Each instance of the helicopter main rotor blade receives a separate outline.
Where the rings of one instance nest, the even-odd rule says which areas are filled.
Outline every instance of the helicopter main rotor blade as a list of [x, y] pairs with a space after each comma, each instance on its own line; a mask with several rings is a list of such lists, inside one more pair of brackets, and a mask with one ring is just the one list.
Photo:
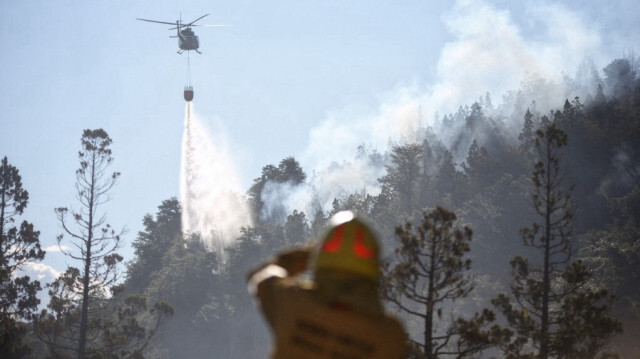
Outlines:
[[[200, 27], [231, 27], [234, 25], [222, 24], [206, 24], [200, 25], [194, 24], [192, 25], [182, 25], [181, 28], [187, 28], [199, 26]], [[169, 30], [174, 30], [179, 29], [176, 27], [172, 27], [174, 28], [169, 28]]]
[[196, 22], [197, 21], [209, 15], [210, 14], [206, 14], [200, 17], [195, 20], [194, 20], [190, 23], [189, 24], [185, 24], [186, 26], [190, 26]]
[[234, 25], [226, 24], [194, 24], [190, 26], [210, 27], [230, 27]]
[[136, 19], [138, 20], [150, 22], [164, 24], [172, 25], [176, 25], [176, 23], [174, 22], [168, 22], [152, 20], [137, 18]]

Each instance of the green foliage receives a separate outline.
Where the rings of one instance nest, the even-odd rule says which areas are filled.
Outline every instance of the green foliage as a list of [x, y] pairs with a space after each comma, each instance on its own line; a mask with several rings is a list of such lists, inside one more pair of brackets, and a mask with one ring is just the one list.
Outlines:
[[[610, 355], [602, 350], [608, 343], [611, 336], [622, 331], [620, 321], [608, 316], [614, 299], [605, 289], [593, 289], [590, 285], [591, 273], [582, 262], [576, 261], [565, 267], [559, 278], [555, 280], [553, 298], [558, 298], [552, 303], [549, 316], [550, 329], [547, 335], [549, 342], [548, 356], [562, 358], [593, 358]], [[540, 353], [536, 350], [544, 337], [540, 321], [544, 289], [543, 283], [536, 277], [536, 271], [525, 258], [516, 257], [511, 261], [515, 279], [511, 289], [512, 298], [505, 294], [500, 295], [492, 300], [493, 305], [503, 314], [510, 326], [503, 331], [500, 346], [505, 358], [538, 358]]]
[[309, 225], [304, 212], [299, 212], [295, 209], [288, 217], [284, 228], [285, 236], [289, 245], [299, 245], [308, 241], [310, 234], [310, 230]]
[[491, 185], [494, 174], [494, 166], [485, 147], [480, 146], [476, 140], [474, 140], [471, 145], [467, 155], [466, 162], [461, 165], [466, 176], [471, 192], [476, 193], [481, 189]]
[[174, 239], [171, 247], [168, 252], [164, 254], [161, 268], [153, 274], [144, 293], [157, 301], [166, 301], [177, 308], [181, 308], [181, 315], [186, 314], [194, 315], [202, 306], [215, 298], [217, 281], [218, 276], [214, 276], [213, 272], [217, 270], [220, 264], [215, 253], [207, 251], [200, 237], [193, 235], [185, 240], [179, 237]]
[[441, 149], [442, 153], [440, 157], [439, 165], [436, 171], [437, 175], [435, 179], [433, 188], [443, 201], [452, 202], [459, 202], [461, 194], [459, 190], [462, 186], [465, 180], [464, 176], [461, 172], [457, 170], [453, 157], [450, 151], [446, 149]]
[[9, 317], [3, 317], [1, 322], [0, 333], [1, 338], [0, 341], [0, 357], [5, 358], [20, 358], [25, 357], [33, 351], [25, 341], [27, 337], [28, 328], [26, 324]]
[[614, 299], [605, 289], [595, 289], [582, 287], [591, 279], [591, 273], [579, 260], [566, 267], [563, 273], [564, 292], [573, 294], [564, 296], [560, 304], [557, 329], [551, 341], [550, 346], [559, 357], [574, 358], [595, 358], [608, 343], [610, 337], [615, 334], [623, 332], [619, 321], [608, 316]]
[[451, 308], [447, 306], [467, 296], [473, 287], [469, 273], [471, 261], [467, 256], [470, 249], [469, 244], [472, 238], [472, 231], [469, 227], [460, 228], [455, 225], [456, 215], [440, 207], [430, 212], [423, 211], [421, 222], [416, 228], [409, 222], [402, 226], [395, 227], [401, 245], [395, 251], [397, 262], [393, 264], [386, 263], [383, 285], [386, 299], [401, 311], [422, 322], [424, 336], [421, 340], [411, 339], [411, 347], [419, 347], [425, 358], [452, 356], [459, 358], [470, 357], [489, 347], [497, 338], [493, 330], [486, 331], [484, 327], [495, 319], [493, 312], [486, 310], [470, 319], [458, 318], [447, 323], [447, 316], [442, 313]]
[[277, 167], [273, 165], [268, 165], [263, 167], [261, 176], [255, 179], [253, 184], [247, 192], [254, 222], [261, 224], [265, 222], [262, 218], [262, 211], [265, 204], [262, 198], [263, 191], [268, 182], [272, 182], [278, 184], [288, 183], [292, 185], [298, 185], [302, 183], [306, 180], [306, 175], [295, 158], [291, 157], [287, 157], [281, 161]]
[[598, 274], [597, 280], [599, 285], [605, 287], [610, 291], [617, 294], [621, 302], [620, 308], [624, 308], [623, 314], [627, 319], [630, 315], [640, 319], [640, 288], [636, 285], [640, 280], [640, 231], [640, 187], [635, 187], [630, 193], [620, 198], [610, 199], [610, 206], [612, 214], [612, 221], [605, 230], [588, 232], [583, 238], [584, 244], [579, 253], [584, 262]]
[[[547, 263], [552, 257], [565, 256], [565, 259], [558, 259], [559, 262], [564, 263], [569, 255], [571, 231], [574, 223], [575, 210], [572, 201], [571, 192], [573, 187], [567, 189], [563, 187], [563, 170], [560, 164], [560, 149], [568, 143], [567, 134], [552, 124], [551, 124], [536, 131], [536, 146], [539, 160], [535, 163], [532, 178], [534, 189], [532, 196], [533, 208], [544, 222], [541, 224], [535, 223], [529, 228], [522, 228], [521, 233], [525, 245], [545, 250], [544, 257]], [[543, 232], [539, 233], [541, 227]]]
[[[94, 292], [88, 331], [115, 347], [125, 346], [124, 337], [137, 338], [141, 332], [152, 333], [154, 320], [138, 299], [124, 300], [128, 294], [143, 293], [150, 302], [169, 301], [176, 311], [144, 347], [144, 355], [159, 357], [261, 357], [269, 350], [269, 336], [244, 287], [246, 271], [277, 250], [306, 241], [309, 236], [319, 234], [330, 214], [347, 208], [369, 218], [381, 235], [390, 269], [398, 276], [394, 293], [405, 310], [406, 325], [415, 340], [408, 345], [410, 358], [426, 357], [425, 342], [445, 357], [481, 357], [480, 349], [496, 345], [505, 357], [534, 358], [545, 335], [541, 328], [543, 300], [548, 295], [548, 354], [563, 358], [606, 356], [601, 350], [620, 325], [607, 314], [611, 308], [628, 322], [639, 323], [638, 269], [639, 265], [637, 193], [630, 190], [640, 182], [640, 95], [635, 63], [629, 59], [606, 66], [604, 83], [594, 74], [593, 88], [584, 105], [578, 97], [569, 97], [561, 107], [542, 117], [536, 108], [557, 102], [551, 82], [537, 77], [526, 81], [520, 89], [507, 93], [499, 106], [492, 105], [489, 96], [442, 117], [441, 123], [412, 133], [414, 142], [397, 145], [385, 154], [359, 146], [355, 160], [387, 172], [379, 176], [380, 193], [372, 194], [369, 188], [343, 193], [328, 200], [332, 208], [323, 208], [318, 197], [312, 204], [313, 212], [287, 212], [280, 201], [267, 202], [266, 190], [293, 188], [306, 180], [306, 175], [294, 157], [285, 158], [277, 165], [266, 165], [247, 193], [255, 224], [241, 229], [237, 239], [227, 246], [223, 259], [207, 251], [197, 232], [185, 239], [180, 230], [180, 207], [176, 198], [163, 202], [155, 215], [143, 218], [144, 228], [133, 242], [135, 257], [127, 266], [127, 289], [110, 302], [99, 290]], [[418, 340], [424, 331], [428, 300], [427, 255], [388, 255], [400, 244], [394, 240], [394, 225], [405, 222], [422, 208], [450, 207], [460, 222], [474, 228], [473, 241], [457, 249], [461, 254], [441, 257], [450, 268], [434, 278], [434, 292], [451, 294], [430, 310], [433, 325], [432, 341]], [[51, 306], [38, 325], [48, 325], [60, 344], [67, 335], [70, 344], [77, 338], [82, 304], [77, 294], [82, 285], [82, 265], [63, 274], [59, 287], [48, 287], [53, 292]], [[508, 325], [503, 328], [495, 326], [493, 312], [480, 309], [486, 300], [504, 289], [498, 279], [510, 267], [514, 278], [509, 293], [498, 295], [493, 301]], [[427, 252], [429, 230], [421, 234], [418, 226], [403, 229], [407, 242], [399, 246]], [[93, 150], [111, 157], [110, 140], [103, 145], [83, 143], [80, 175], [90, 170], [89, 155]], [[94, 355], [137, 357], [139, 352], [132, 348], [122, 352], [90, 351]], [[447, 227], [442, 216], [440, 224], [431, 226], [453, 236], [455, 226]], [[563, 178], [576, 183], [575, 189], [556, 186], [554, 180]], [[107, 140], [106, 132], [98, 130], [85, 133], [92, 138]], [[549, 263], [546, 277], [544, 256], [531, 254], [545, 251], [549, 243]], [[114, 330], [101, 338], [99, 333], [106, 323], [113, 323]], [[470, 282], [468, 262], [472, 259], [477, 280]], [[526, 247], [511, 238], [521, 228]], [[529, 203], [531, 184], [538, 185], [533, 206]], [[106, 256], [102, 263], [117, 264], [118, 256]], [[556, 167], [555, 150], [562, 154], [562, 168]], [[571, 252], [579, 252], [582, 262], [572, 261]], [[16, 334], [25, 326], [16, 321]], [[519, 133], [510, 123], [522, 124]], [[612, 293], [619, 298], [614, 307]], [[541, 124], [542, 134], [533, 131]], [[452, 243], [446, 251], [456, 252]], [[533, 215], [540, 219], [531, 225]], [[128, 321], [135, 314], [136, 322]]]
[[605, 76], [605, 83], [615, 97], [627, 92], [632, 91], [636, 86], [636, 80], [637, 74], [629, 59], [624, 58], [622, 59], [617, 59], [613, 61], [603, 69]]
[[[46, 309], [41, 312], [37, 318], [35, 326], [35, 332], [37, 337], [46, 344], [49, 354], [55, 358], [62, 358], [77, 357], [80, 319], [81, 318], [82, 292], [82, 284], [80, 270], [69, 266], [66, 271], [59, 276], [54, 282], [47, 284], [48, 291], [50, 299]], [[93, 293], [98, 295], [101, 293]]]
[[341, 211], [349, 210], [360, 215], [368, 217], [372, 215], [374, 211], [374, 207], [377, 202], [378, 198], [375, 197], [362, 191], [335, 198], [331, 209], [328, 214], [329, 217]]
[[571, 252], [571, 237], [575, 212], [571, 198], [571, 190], [564, 187], [561, 160], [561, 149], [568, 144], [567, 134], [551, 123], [540, 128], [536, 133], [536, 147], [538, 151], [538, 160], [535, 164], [532, 179], [533, 184], [532, 205], [541, 220], [530, 227], [520, 230], [524, 244], [537, 250], [532, 259], [536, 266], [527, 258], [518, 255], [511, 260], [513, 280], [510, 295], [502, 294], [492, 300], [493, 305], [503, 314], [510, 327], [504, 330], [500, 346], [505, 358], [595, 358], [602, 350], [612, 335], [621, 332], [620, 322], [608, 316], [614, 299], [604, 290], [593, 289], [589, 285], [591, 274], [580, 261], [569, 263]]
[[[169, 357], [201, 357], [202, 353], [211, 353], [214, 347], [222, 347], [229, 340], [228, 331], [223, 330], [228, 324], [231, 289], [227, 282], [223, 281], [222, 262], [216, 253], [208, 251], [199, 235], [195, 233], [185, 238], [180, 231], [181, 209], [176, 199], [162, 201], [154, 218], [147, 214], [144, 220], [145, 229], [139, 233], [134, 245], [136, 249], [135, 257], [129, 264], [129, 271], [126, 286], [133, 285], [153, 302], [168, 303], [176, 310], [170, 321], [165, 322], [148, 345], [147, 351]], [[215, 331], [220, 331], [220, 335], [212, 335]]]
[[385, 166], [387, 170], [387, 174], [378, 180], [379, 182], [391, 190], [389, 191], [399, 199], [400, 207], [405, 213], [410, 213], [416, 202], [417, 188], [420, 177], [424, 175], [422, 165], [423, 149], [421, 145], [416, 143], [411, 143], [400, 146], [393, 146], [390, 156], [391, 160], [390, 164]]
[[144, 229], [138, 233], [137, 238], [133, 241], [132, 245], [134, 249], [135, 258], [127, 264], [127, 288], [129, 292], [140, 293], [146, 289], [154, 274], [163, 269], [163, 257], [171, 248], [181, 235], [181, 210], [179, 202], [176, 198], [172, 198], [161, 203], [155, 216], [146, 215], [143, 220]]
[[[89, 340], [84, 355], [88, 358], [145, 358], [145, 352], [160, 325], [173, 315], [173, 308], [165, 302], [158, 302], [148, 309], [146, 298], [135, 295], [125, 296], [122, 286], [112, 288], [111, 297], [106, 297], [103, 292], [99, 304], [94, 301], [90, 309], [91, 314], [87, 326]], [[75, 358], [77, 354], [77, 339], [79, 335], [81, 315], [81, 296], [77, 295], [77, 288], [81, 287], [80, 272], [76, 269], [70, 268], [54, 282], [48, 286], [51, 299], [47, 310], [43, 310], [38, 319], [35, 327], [38, 338], [46, 344], [50, 356], [54, 358]], [[93, 293], [97, 296], [101, 293]]]
[[28, 276], [18, 276], [19, 272], [27, 262], [43, 260], [45, 253], [40, 247], [39, 232], [34, 230], [32, 223], [23, 220], [19, 227], [13, 226], [17, 217], [21, 215], [27, 206], [29, 197], [28, 193], [22, 186], [22, 180], [17, 168], [9, 164], [7, 157], [3, 157], [0, 166], [0, 357], [18, 357], [29, 352], [23, 341], [27, 328], [18, 320], [23, 319], [29, 320], [40, 302], [36, 295], [41, 288], [39, 281], [33, 280]]
[[[78, 251], [66, 250], [62, 251], [71, 259], [79, 262], [81, 268], [69, 266], [65, 272], [52, 283], [48, 284], [50, 299], [47, 309], [42, 311], [37, 318], [34, 327], [37, 337], [46, 344], [49, 355], [56, 358], [143, 358], [146, 349], [161, 323], [173, 314], [172, 308], [164, 302], [157, 302], [152, 308], [148, 308], [144, 297], [133, 295], [125, 296], [123, 285], [115, 285], [119, 277], [119, 263], [124, 259], [117, 252], [123, 231], [117, 233], [106, 222], [106, 214], [100, 214], [99, 210], [108, 198], [108, 194], [119, 176], [119, 172], [107, 173], [112, 161], [110, 145], [112, 141], [104, 130], [84, 130], [81, 140], [82, 148], [78, 155], [80, 165], [76, 173], [76, 187], [80, 210], [57, 208], [56, 212], [65, 234], [69, 237], [72, 247]], [[57, 237], [61, 250], [64, 234]], [[109, 288], [112, 294], [105, 293]]]
[[104, 328], [103, 332], [102, 349], [91, 349], [90, 358], [131, 358], [140, 359], [145, 358], [144, 353], [152, 338], [162, 323], [174, 314], [173, 308], [165, 302], [156, 302], [152, 308], [147, 308], [146, 298], [135, 295], [129, 295], [124, 299], [124, 303], [117, 308], [117, 314], [107, 318], [98, 323]]
[[[117, 279], [117, 264], [123, 259], [116, 252], [120, 245], [121, 236], [125, 231], [116, 232], [106, 221], [106, 215], [98, 212], [101, 206], [109, 199], [108, 194], [120, 176], [120, 172], [106, 173], [113, 160], [111, 148], [112, 140], [103, 129], [90, 130], [85, 129], [81, 138], [81, 150], [78, 154], [80, 167], [76, 170], [76, 185], [77, 197], [80, 203], [80, 210], [75, 210], [62, 207], [54, 209], [59, 221], [66, 235], [71, 238], [71, 242], [75, 248], [79, 249], [80, 253], [68, 250], [62, 251], [71, 259], [80, 262], [83, 268], [81, 275], [82, 286], [80, 290], [82, 295], [81, 314], [78, 344], [78, 358], [84, 358], [89, 328], [89, 307], [93, 305], [90, 301], [99, 300], [93, 294], [116, 283]], [[58, 245], [62, 248], [62, 242], [64, 234], [57, 236]], [[69, 223], [69, 212], [71, 219]]]
[[617, 300], [613, 307], [613, 311], [623, 324], [625, 329], [625, 338], [614, 338], [613, 342], [621, 354], [626, 354], [631, 357], [640, 350], [640, 345], [634, 338], [640, 336], [640, 288], [637, 284], [640, 280], [640, 215], [640, 188], [636, 187], [624, 197], [610, 199], [609, 203], [612, 220], [604, 230], [591, 230], [582, 237], [583, 244], [579, 250], [579, 256], [590, 269], [595, 273], [594, 279], [598, 286], [616, 294]]
[[535, 148], [534, 144], [535, 142], [535, 135], [534, 130], [533, 115], [529, 109], [527, 109], [524, 118], [523, 126], [518, 138], [520, 145], [520, 151], [528, 157], [532, 156], [534, 152]]

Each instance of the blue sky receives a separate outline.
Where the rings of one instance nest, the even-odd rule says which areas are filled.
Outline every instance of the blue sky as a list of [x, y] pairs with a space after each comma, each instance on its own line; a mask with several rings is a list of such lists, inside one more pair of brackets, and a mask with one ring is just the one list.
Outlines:
[[[601, 68], [640, 42], [640, 12], [636, 1], [624, 0], [580, 2], [446, 1], [346, 1], [247, 0], [239, 1], [10, 1], [0, 2], [0, 79], [0, 153], [19, 169], [31, 200], [23, 217], [40, 230], [43, 246], [50, 247], [61, 232], [53, 211], [56, 206], [75, 206], [74, 185], [80, 137], [84, 128], [104, 128], [113, 139], [114, 169], [123, 173], [107, 207], [108, 220], [115, 228], [128, 227], [124, 254], [130, 256], [129, 243], [135, 238], [145, 213], [154, 213], [161, 201], [179, 195], [180, 156], [185, 105], [181, 94], [186, 81], [187, 55], [176, 55], [177, 41], [167, 26], [134, 20], [138, 17], [165, 21], [192, 20], [209, 12], [203, 23], [233, 24], [224, 28], [196, 28], [203, 54], [190, 54], [195, 112], [218, 135], [225, 137], [243, 188], [247, 189], [266, 164], [276, 164], [287, 155], [299, 158], [308, 173], [341, 156], [353, 157], [357, 144], [368, 141], [383, 151], [387, 135], [394, 134], [406, 118], [414, 118], [418, 105], [428, 119], [490, 92], [495, 100], [518, 85], [527, 72], [553, 77], [572, 72], [583, 59], [590, 58]], [[63, 271], [66, 259], [51, 249], [40, 271], [46, 272], [46, 265]]]

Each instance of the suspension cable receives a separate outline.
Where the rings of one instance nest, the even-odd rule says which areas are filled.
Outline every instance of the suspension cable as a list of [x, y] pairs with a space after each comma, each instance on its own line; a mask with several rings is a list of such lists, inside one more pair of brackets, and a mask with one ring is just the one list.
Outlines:
[[189, 57], [190, 51], [187, 51], [187, 69], [186, 78], [186, 82], [185, 86], [187, 86], [192, 87], [190, 71], [190, 55]]

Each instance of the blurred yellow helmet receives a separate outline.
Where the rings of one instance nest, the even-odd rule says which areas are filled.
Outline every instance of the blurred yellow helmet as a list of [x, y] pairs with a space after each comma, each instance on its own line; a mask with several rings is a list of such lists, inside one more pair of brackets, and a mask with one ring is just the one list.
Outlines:
[[343, 211], [332, 216], [328, 224], [328, 229], [317, 249], [314, 266], [316, 271], [326, 269], [341, 272], [346, 272], [364, 277], [376, 282], [380, 277], [379, 260], [379, 246], [375, 235], [370, 228], [350, 211]]

